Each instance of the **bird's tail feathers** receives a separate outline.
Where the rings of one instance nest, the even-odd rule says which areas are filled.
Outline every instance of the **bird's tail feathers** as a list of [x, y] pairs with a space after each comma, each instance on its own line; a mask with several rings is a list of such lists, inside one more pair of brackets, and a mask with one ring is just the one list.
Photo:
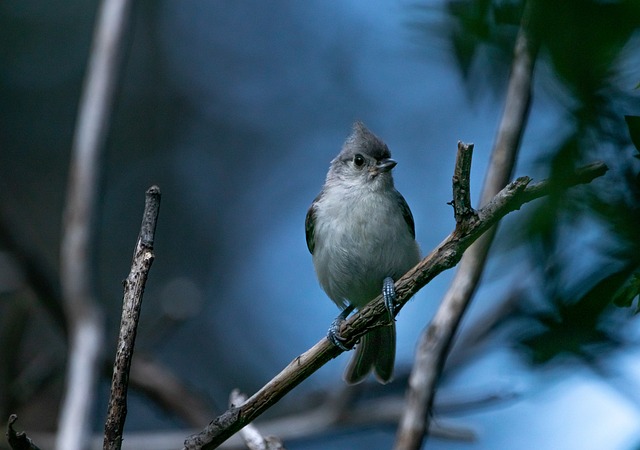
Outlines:
[[395, 360], [396, 338], [395, 324], [393, 323], [386, 326], [375, 328], [362, 337], [344, 373], [344, 380], [350, 384], [355, 384], [364, 380], [369, 373], [373, 370], [377, 380], [382, 384], [386, 384], [392, 380]]

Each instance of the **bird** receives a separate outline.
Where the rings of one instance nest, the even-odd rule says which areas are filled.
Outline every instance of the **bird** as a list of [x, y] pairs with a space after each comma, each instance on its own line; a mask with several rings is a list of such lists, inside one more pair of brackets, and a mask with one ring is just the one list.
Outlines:
[[306, 241], [319, 283], [327, 295], [343, 311], [329, 327], [328, 338], [337, 346], [346, 351], [339, 334], [340, 324], [353, 309], [361, 309], [382, 292], [390, 315], [389, 325], [374, 328], [365, 334], [356, 345], [356, 350], [345, 371], [343, 379], [349, 384], [360, 383], [372, 372], [379, 383], [386, 384], [392, 380], [395, 361], [396, 335], [393, 307], [395, 295], [394, 282], [420, 261], [420, 248], [415, 239], [415, 227], [413, 215], [404, 197], [396, 190], [391, 171], [398, 164], [391, 156], [388, 146], [362, 123], [358, 121], [354, 125], [340, 152], [331, 162], [323, 187], [308, 209], [305, 222]]

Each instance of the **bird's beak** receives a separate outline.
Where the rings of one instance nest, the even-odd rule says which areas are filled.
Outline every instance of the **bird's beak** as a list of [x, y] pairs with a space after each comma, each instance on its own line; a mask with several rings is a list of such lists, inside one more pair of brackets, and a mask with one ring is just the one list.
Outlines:
[[386, 158], [381, 160], [376, 164], [376, 168], [379, 173], [389, 172], [390, 171], [397, 165], [396, 161], [390, 158]]

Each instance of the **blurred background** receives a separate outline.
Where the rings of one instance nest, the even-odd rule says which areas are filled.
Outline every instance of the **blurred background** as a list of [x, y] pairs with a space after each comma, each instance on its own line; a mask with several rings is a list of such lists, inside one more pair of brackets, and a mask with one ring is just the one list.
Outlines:
[[[362, 1], [258, 1], [144, 0], [136, 1], [102, 169], [94, 273], [107, 324], [105, 362], [114, 355], [122, 293], [140, 223], [146, 188], [157, 183], [163, 194], [156, 240], [156, 258], [147, 284], [135, 357], [154, 362], [197, 399], [205, 419], [223, 411], [232, 388], [252, 394], [290, 361], [322, 338], [338, 311], [318, 286], [304, 238], [304, 216], [354, 121], [361, 120], [389, 145], [397, 164], [395, 182], [413, 210], [418, 240], [425, 255], [452, 231], [451, 183], [457, 140], [475, 143], [471, 193], [478, 198], [502, 109], [516, 35], [523, 6], [520, 0]], [[639, 449], [640, 441], [640, 329], [634, 307], [613, 306], [633, 302], [640, 265], [640, 163], [630, 135], [639, 128], [625, 115], [640, 116], [640, 4], [635, 0], [535, 0], [536, 35], [540, 43], [534, 79], [534, 98], [514, 175], [561, 179], [572, 168], [600, 159], [610, 166], [607, 175], [589, 185], [541, 199], [506, 217], [496, 238], [485, 274], [446, 368], [436, 400], [435, 422], [453, 431], [451, 438], [430, 438], [427, 445], [439, 449], [524, 448]], [[61, 221], [72, 138], [98, 3], [91, 1], [4, 0], [0, 8], [0, 419], [17, 412], [27, 433], [55, 431], [64, 382], [67, 345], [58, 278]], [[331, 361], [269, 412], [270, 419], [311, 410], [333, 398], [402, 398], [418, 335], [428, 323], [451, 279], [451, 270], [424, 288], [400, 313], [396, 382], [383, 388], [369, 382], [347, 390], [341, 378], [348, 354]], [[391, 448], [395, 425], [365, 423], [338, 427], [284, 441], [289, 449]], [[135, 386], [131, 388], [126, 433], [155, 433], [199, 427], [204, 419], [190, 417]], [[111, 372], [106, 363], [95, 409], [95, 432], [102, 433]]]

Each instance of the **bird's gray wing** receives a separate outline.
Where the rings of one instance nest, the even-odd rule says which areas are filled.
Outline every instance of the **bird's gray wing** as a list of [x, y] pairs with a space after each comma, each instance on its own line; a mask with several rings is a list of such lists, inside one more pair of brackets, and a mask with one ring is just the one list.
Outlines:
[[395, 195], [397, 199], [397, 202], [401, 210], [401, 212], [413, 238], [415, 239], [415, 225], [413, 216], [411, 211], [406, 201], [402, 195], [395, 189]]
[[314, 233], [316, 214], [316, 207], [317, 201], [321, 198], [322, 194], [321, 192], [314, 200], [308, 210], [305, 221], [305, 228], [307, 247], [312, 255], [314, 250], [315, 244], [315, 238]]

